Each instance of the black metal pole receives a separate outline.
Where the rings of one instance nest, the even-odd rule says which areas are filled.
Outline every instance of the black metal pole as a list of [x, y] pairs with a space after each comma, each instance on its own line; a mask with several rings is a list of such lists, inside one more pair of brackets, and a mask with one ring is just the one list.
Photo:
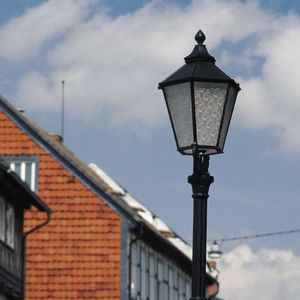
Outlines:
[[207, 232], [207, 200], [209, 196], [208, 193], [210, 185], [215, 179], [208, 173], [209, 163], [209, 156], [203, 156], [198, 151], [194, 151], [194, 165], [193, 174], [188, 177], [188, 182], [192, 185], [194, 206], [193, 225], [193, 252], [192, 275], [192, 295], [191, 300], [206, 300], [206, 254]]

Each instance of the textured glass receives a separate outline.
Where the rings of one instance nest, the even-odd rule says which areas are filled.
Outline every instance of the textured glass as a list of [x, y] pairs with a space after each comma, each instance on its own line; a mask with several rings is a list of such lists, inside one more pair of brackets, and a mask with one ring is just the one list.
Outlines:
[[195, 108], [195, 113], [197, 125], [197, 141], [198, 145], [207, 146], [216, 146], [218, 138], [220, 125], [223, 111], [227, 88], [227, 84], [219, 83], [212, 83], [194, 82]]
[[221, 129], [220, 138], [220, 148], [223, 150], [227, 134], [228, 129], [230, 124], [231, 118], [233, 111], [237, 95], [237, 89], [236, 89], [231, 86], [230, 86], [226, 105], [224, 113], [223, 124]]
[[175, 136], [178, 144], [178, 148], [189, 146], [193, 143], [192, 115], [191, 100], [190, 83], [188, 82], [186, 83], [181, 83], [176, 85], [165, 87], [165, 95], [170, 114], [170, 117], [172, 121], [175, 133]]

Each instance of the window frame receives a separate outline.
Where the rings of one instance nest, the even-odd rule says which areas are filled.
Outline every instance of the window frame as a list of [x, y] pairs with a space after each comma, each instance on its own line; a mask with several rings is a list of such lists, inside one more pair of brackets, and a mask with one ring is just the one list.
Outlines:
[[[8, 167], [20, 177], [22, 181], [26, 183], [30, 188], [32, 191], [37, 192], [38, 190], [38, 172], [39, 160], [39, 156], [33, 155], [3, 155], [5, 156], [0, 156], [0, 157]], [[30, 177], [30, 182], [28, 182], [28, 176], [27, 169], [28, 171], [28, 166], [29, 164], [31, 168]], [[16, 168], [17, 164], [20, 164], [20, 171], [16, 173]]]
[[[162, 255], [147, 244], [140, 240], [136, 240], [131, 246], [131, 260], [130, 270], [131, 274], [135, 273], [134, 279], [131, 275], [130, 289], [131, 288], [131, 300], [180, 300], [178, 299], [189, 300], [188, 296], [192, 293], [186, 289], [191, 287], [191, 276], [183, 270], [174, 262]], [[179, 286], [180, 283], [179, 278], [181, 278], [181, 286]], [[171, 270], [172, 276], [169, 275]], [[146, 282], [142, 282], [142, 280], [146, 280]], [[145, 288], [145, 291], [140, 289]], [[151, 267], [150, 263], [153, 264]]]
[[[15, 207], [2, 196], [0, 194], [0, 213], [2, 216], [0, 219], [0, 226], [1, 230], [0, 235], [0, 242], [6, 246], [13, 250], [15, 249], [16, 231], [16, 214]], [[12, 212], [10, 216], [8, 215], [9, 209]]]

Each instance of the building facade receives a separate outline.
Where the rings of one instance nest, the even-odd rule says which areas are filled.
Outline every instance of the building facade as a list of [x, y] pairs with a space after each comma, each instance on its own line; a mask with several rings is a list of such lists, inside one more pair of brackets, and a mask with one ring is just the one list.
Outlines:
[[24, 233], [24, 211], [33, 209], [47, 215], [45, 220], [49, 219], [51, 211], [19, 178], [16, 174], [13, 173], [9, 167], [0, 161], [0, 300], [23, 299], [25, 271], [24, 273], [25, 264], [24, 260], [25, 254], [25, 240], [28, 234], [40, 228], [45, 222], [40, 223], [39, 225], [32, 228], [26, 233]]
[[[191, 286], [191, 248], [163, 222], [108, 176], [97, 166], [93, 164], [89, 166], [81, 161], [56, 138], [35, 125], [3, 98], [0, 98], [0, 156], [40, 197], [53, 211], [51, 220], [47, 226], [29, 236], [27, 243], [26, 268], [26, 299], [31, 300], [56, 299], [79, 299], [164, 300], [172, 299], [185, 300], [189, 299]], [[26, 229], [36, 225], [43, 219], [39, 211], [30, 211], [25, 218]], [[217, 285], [216, 279], [207, 274], [208, 291]]]

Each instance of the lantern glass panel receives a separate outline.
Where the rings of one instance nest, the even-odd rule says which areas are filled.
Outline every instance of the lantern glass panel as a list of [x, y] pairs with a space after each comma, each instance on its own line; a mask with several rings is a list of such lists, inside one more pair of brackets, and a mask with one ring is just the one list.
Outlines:
[[194, 83], [195, 111], [196, 124], [197, 136], [197, 144], [204, 146], [217, 146], [218, 139], [219, 133], [225, 101], [227, 90], [227, 83], [196, 82]]
[[193, 133], [192, 118], [191, 95], [190, 82], [184, 82], [186, 83], [175, 84], [177, 85], [168, 86], [164, 88], [166, 100], [170, 116], [173, 126], [173, 128], [178, 148], [188, 147], [193, 144]]
[[224, 113], [223, 122], [223, 123], [220, 134], [219, 144], [221, 149], [223, 150], [227, 134], [231, 119], [238, 91], [237, 89], [232, 86], [230, 86], [229, 89], [227, 101]]

